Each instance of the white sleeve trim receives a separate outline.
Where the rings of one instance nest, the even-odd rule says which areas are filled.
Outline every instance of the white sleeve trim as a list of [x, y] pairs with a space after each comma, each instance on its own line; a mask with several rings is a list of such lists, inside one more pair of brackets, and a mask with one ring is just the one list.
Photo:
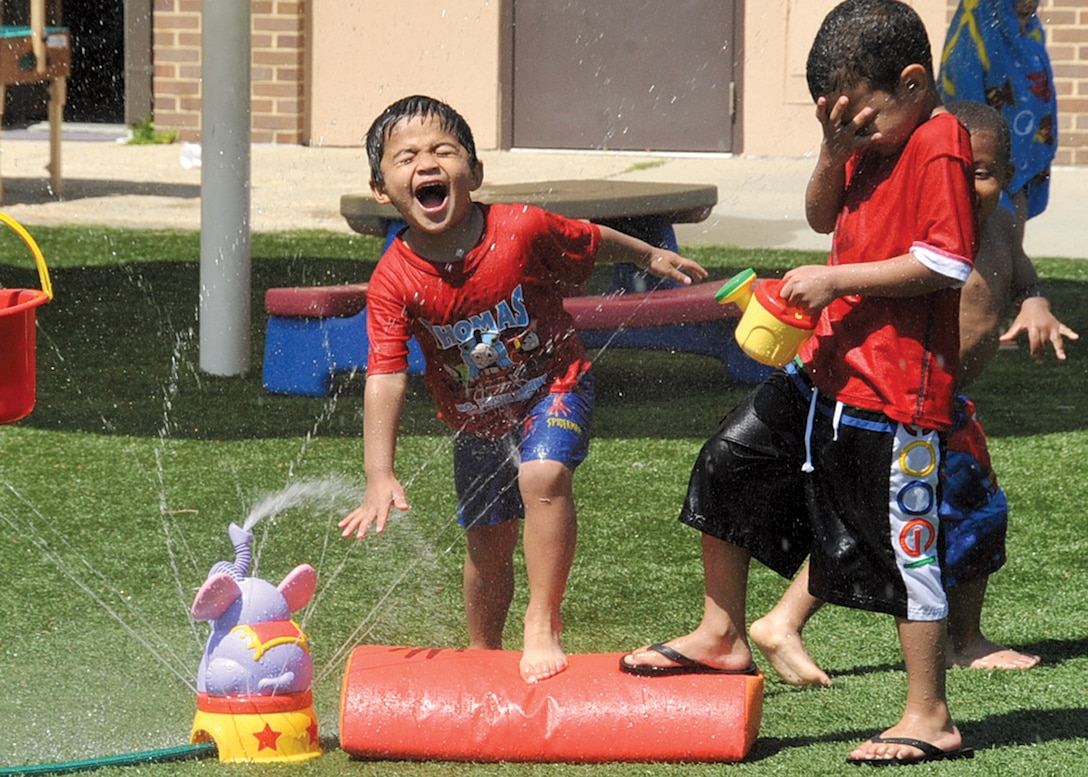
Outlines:
[[918, 261], [931, 270], [956, 281], [956, 287], [961, 287], [965, 284], [972, 269], [972, 263], [967, 258], [942, 250], [921, 242], [914, 242], [909, 251]]

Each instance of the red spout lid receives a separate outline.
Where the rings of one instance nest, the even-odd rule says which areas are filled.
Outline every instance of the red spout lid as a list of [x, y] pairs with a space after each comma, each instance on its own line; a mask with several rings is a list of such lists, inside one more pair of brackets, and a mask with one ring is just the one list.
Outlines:
[[754, 294], [755, 298], [766, 311], [782, 322], [797, 328], [810, 330], [815, 328], [818, 318], [801, 309], [788, 305], [779, 295], [782, 279], [764, 279], [755, 285]]

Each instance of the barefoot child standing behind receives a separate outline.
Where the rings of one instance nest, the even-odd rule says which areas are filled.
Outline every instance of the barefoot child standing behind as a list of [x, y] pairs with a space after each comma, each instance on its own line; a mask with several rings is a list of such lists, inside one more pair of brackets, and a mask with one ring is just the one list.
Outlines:
[[464, 589], [470, 648], [499, 649], [514, 588], [513, 554], [519, 538], [519, 517], [525, 521], [523, 544], [529, 589], [520, 672], [528, 683], [561, 673], [568, 663], [561, 645], [561, 606], [575, 549], [576, 516], [572, 490], [573, 471], [587, 454], [594, 397], [590, 363], [561, 300], [563, 289], [586, 282], [597, 260], [630, 262], [656, 275], [686, 284], [707, 276], [697, 263], [605, 227], [561, 217], [532, 206], [474, 204], [471, 193], [482, 184], [483, 171], [468, 124], [452, 107], [431, 98], [414, 95], [392, 104], [377, 118], [366, 136], [372, 189], [377, 202], [394, 205], [407, 225], [382, 257], [369, 282], [367, 331], [370, 343], [364, 413], [364, 465], [367, 481], [363, 504], [340, 522], [344, 538], [383, 531], [391, 509], [408, 510], [405, 492], [394, 471], [397, 434], [406, 395], [408, 340], [415, 335], [426, 358], [425, 380], [442, 418], [454, 431], [454, 479], [459, 501], [459, 520], [466, 530]]

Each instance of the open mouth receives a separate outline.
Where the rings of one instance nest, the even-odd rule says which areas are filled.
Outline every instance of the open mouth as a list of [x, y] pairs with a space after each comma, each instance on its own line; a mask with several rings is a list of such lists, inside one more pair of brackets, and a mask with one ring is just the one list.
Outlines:
[[446, 202], [448, 194], [448, 188], [444, 183], [438, 182], [434, 182], [421, 185], [416, 191], [415, 195], [417, 200], [425, 210], [433, 210], [439, 208]]

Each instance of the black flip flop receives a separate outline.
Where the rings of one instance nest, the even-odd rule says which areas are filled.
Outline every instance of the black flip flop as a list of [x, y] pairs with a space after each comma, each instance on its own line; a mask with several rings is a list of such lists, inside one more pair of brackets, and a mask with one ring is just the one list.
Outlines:
[[713, 667], [684, 655], [678, 651], [664, 644], [656, 643], [645, 649], [657, 652], [676, 664], [676, 666], [663, 667], [645, 664], [639, 665], [628, 664], [625, 660], [626, 656], [622, 657], [619, 662], [621, 671], [628, 674], [644, 677], [656, 677], [699, 674], [728, 675], [755, 675], [760, 672], [754, 663], [742, 669], [726, 669]]
[[945, 751], [925, 741], [907, 737], [882, 737], [878, 735], [871, 738], [870, 742], [901, 744], [913, 747], [924, 752], [922, 757], [906, 758], [846, 759], [848, 763], [857, 765], [882, 766], [898, 766], [919, 764], [927, 762], [964, 759], [970, 759], [974, 757], [974, 750], [970, 748], [961, 748], [951, 751]]

